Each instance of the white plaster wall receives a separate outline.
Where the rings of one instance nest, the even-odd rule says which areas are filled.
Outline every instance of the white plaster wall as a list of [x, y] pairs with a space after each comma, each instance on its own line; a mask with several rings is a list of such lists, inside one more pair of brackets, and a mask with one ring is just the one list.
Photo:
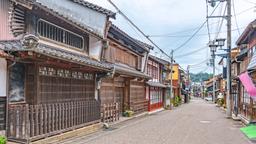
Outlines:
[[89, 40], [90, 38], [89, 43], [89, 56], [95, 59], [100, 60], [102, 48], [102, 41], [94, 37], [90, 37]]
[[66, 17], [68, 17], [68, 19], [78, 23], [83, 26], [95, 32], [103, 37], [104, 37], [105, 24], [106, 24], [107, 17], [106, 15], [86, 7], [79, 4], [75, 3], [70, 0], [37, 0], [35, 1], [45, 6], [47, 6], [57, 12]]
[[7, 74], [7, 63], [5, 59], [4, 58], [0, 58], [0, 97], [4, 97], [3, 96], [5, 97], [7, 93], [6, 92], [7, 84], [6, 82], [7, 78], [6, 80]]

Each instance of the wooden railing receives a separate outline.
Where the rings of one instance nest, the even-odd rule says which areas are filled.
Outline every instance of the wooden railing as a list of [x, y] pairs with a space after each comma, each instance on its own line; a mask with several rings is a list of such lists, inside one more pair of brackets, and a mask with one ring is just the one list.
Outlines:
[[102, 118], [102, 122], [106, 123], [110, 123], [116, 121], [118, 121], [120, 117], [120, 115], [119, 104], [117, 103], [113, 103], [109, 104], [103, 104]]
[[32, 141], [47, 137], [61, 133], [78, 128], [94, 123], [99, 122], [100, 120], [100, 103], [95, 100], [91, 101], [80, 101], [61, 103], [51, 104], [29, 105], [28, 104], [24, 105], [9, 105], [8, 132], [8, 138], [26, 142], [28, 141]]

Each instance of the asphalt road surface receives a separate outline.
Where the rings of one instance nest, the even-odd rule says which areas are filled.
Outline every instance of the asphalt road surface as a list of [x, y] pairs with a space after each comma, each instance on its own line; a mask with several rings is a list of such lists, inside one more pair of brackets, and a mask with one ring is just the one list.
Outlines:
[[240, 132], [239, 128], [243, 126], [240, 122], [225, 118], [225, 114], [224, 111], [218, 108], [213, 104], [208, 103], [201, 99], [193, 98], [189, 104], [185, 104], [173, 110], [167, 111], [163, 111], [152, 115], [134, 119], [114, 126], [107, 130], [100, 131], [91, 135], [72, 139], [60, 143], [63, 144], [250, 144], [251, 142]]

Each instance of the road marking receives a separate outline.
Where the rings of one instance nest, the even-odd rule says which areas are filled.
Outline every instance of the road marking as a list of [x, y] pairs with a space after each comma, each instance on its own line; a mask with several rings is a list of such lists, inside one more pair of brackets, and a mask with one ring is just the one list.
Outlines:
[[203, 120], [201, 121], [200, 122], [200, 123], [207, 124], [211, 123], [211, 121]]

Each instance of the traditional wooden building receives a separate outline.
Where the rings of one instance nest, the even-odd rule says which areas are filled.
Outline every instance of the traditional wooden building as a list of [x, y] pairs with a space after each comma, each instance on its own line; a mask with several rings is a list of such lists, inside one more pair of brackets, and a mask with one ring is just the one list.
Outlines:
[[146, 93], [146, 97], [148, 100], [149, 101], [148, 108], [149, 111], [152, 111], [163, 108], [164, 106], [164, 102], [167, 92], [166, 94], [166, 89], [167, 85], [165, 85], [167, 81], [167, 76], [169, 73], [167, 68], [168, 68], [169, 63], [166, 61], [157, 57], [150, 55], [147, 64], [147, 74], [151, 76], [153, 78], [147, 82]]
[[231, 99], [231, 107], [232, 113], [236, 115], [237, 116], [239, 112], [238, 111], [240, 100], [239, 96], [240, 90], [240, 86], [239, 75], [238, 71], [239, 73], [239, 61], [237, 60], [238, 56], [240, 53], [240, 49], [238, 47], [231, 49], [231, 80], [232, 78], [231, 87], [232, 94]]
[[[106, 47], [106, 28], [109, 18], [115, 18], [115, 13], [95, 5], [82, 0], [10, 0], [0, 0], [1, 10], [0, 18], [1, 24], [9, 25], [9, 28], [5, 28], [4, 32], [11, 32], [11, 36], [6, 36], [1, 35], [0, 49], [13, 57], [7, 59], [8, 74], [7, 79], [8, 86], [7, 97], [7, 104], [8, 108], [7, 115], [7, 136], [9, 140], [26, 143], [96, 123], [100, 122], [100, 100], [98, 94], [99, 82], [101, 78], [110, 75], [114, 68], [111, 65], [101, 61], [103, 48]], [[8, 8], [10, 14], [7, 18]]]
[[[238, 45], [240, 49], [240, 53], [237, 57], [237, 62], [239, 63], [238, 70], [238, 75], [241, 75], [247, 73], [249, 74], [251, 80], [255, 83], [256, 81], [256, 67], [255, 62], [256, 52], [255, 54], [256, 48], [256, 20], [255, 20], [249, 24], [244, 31], [237, 41], [237, 45]], [[244, 122], [248, 123], [255, 122], [256, 122], [256, 103], [254, 98], [253, 100], [254, 95], [250, 95], [250, 93], [245, 85], [240, 84], [239, 89], [238, 87], [239, 93], [239, 110], [240, 116]], [[255, 87], [255, 84], [252, 86]], [[241, 84], [242, 82], [240, 78]]]
[[147, 58], [148, 60], [148, 54], [150, 49], [153, 49], [153, 47], [149, 45], [139, 41], [133, 38], [113, 24], [110, 23], [108, 33], [108, 42], [109, 46], [105, 49], [103, 56], [105, 61], [109, 63], [114, 65], [114, 72], [112, 78], [106, 78], [102, 80], [100, 93], [101, 101], [102, 106], [106, 105], [110, 105], [113, 103], [117, 103], [119, 108], [119, 112], [121, 113], [127, 110], [131, 110], [135, 112], [135, 114], [141, 113], [147, 111], [147, 104], [148, 102], [146, 98], [145, 91], [146, 81], [151, 77], [145, 73]]

